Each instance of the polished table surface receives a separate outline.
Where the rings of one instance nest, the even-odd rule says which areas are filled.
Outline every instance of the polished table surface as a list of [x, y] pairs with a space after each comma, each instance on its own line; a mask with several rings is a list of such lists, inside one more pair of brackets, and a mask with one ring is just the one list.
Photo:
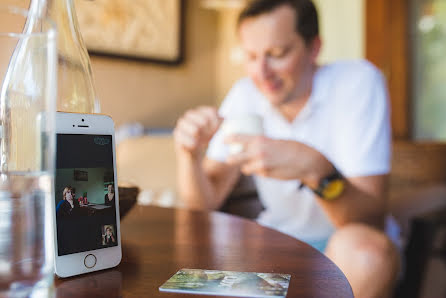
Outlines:
[[122, 219], [121, 226], [123, 259], [119, 267], [68, 279], [56, 279], [56, 297], [194, 297], [190, 295], [159, 292], [158, 288], [181, 268], [227, 270], [249, 272], [283, 273], [292, 274], [287, 297], [315, 297], [319, 298], [328, 297], [353, 297], [350, 285], [344, 275], [330, 260], [313, 248], [291, 237], [259, 225], [254, 222], [217, 212], [209, 213], [176, 209], [141, 206], [136, 206]]

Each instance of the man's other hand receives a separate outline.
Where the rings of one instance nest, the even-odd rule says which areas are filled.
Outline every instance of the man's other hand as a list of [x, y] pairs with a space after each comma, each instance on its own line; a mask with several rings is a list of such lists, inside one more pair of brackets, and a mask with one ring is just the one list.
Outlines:
[[174, 131], [174, 139], [177, 152], [187, 152], [191, 154], [195, 157], [202, 157], [205, 150], [209, 142], [218, 129], [221, 124], [223, 119], [218, 114], [217, 109], [212, 107], [204, 106], [187, 111], [178, 121]]
[[304, 144], [294, 141], [273, 139], [262, 136], [235, 135], [225, 139], [225, 143], [234, 143], [241, 144], [243, 148], [242, 152], [229, 156], [227, 162], [231, 164], [237, 164], [245, 175], [253, 175], [251, 174], [285, 180], [296, 179], [301, 179], [312, 175], [317, 168], [331, 167], [331, 164], [316, 150]]

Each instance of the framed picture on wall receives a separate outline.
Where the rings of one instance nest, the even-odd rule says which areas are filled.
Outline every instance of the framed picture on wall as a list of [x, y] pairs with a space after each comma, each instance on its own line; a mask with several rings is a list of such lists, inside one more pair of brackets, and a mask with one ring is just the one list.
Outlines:
[[97, 0], [93, 1], [75, 0], [76, 11], [82, 36], [90, 53], [95, 54], [145, 60], [168, 64], [178, 64], [182, 62], [183, 58], [184, 12], [184, 0]]
[[88, 181], [88, 173], [87, 171], [77, 170], [73, 170], [73, 177], [74, 181]]

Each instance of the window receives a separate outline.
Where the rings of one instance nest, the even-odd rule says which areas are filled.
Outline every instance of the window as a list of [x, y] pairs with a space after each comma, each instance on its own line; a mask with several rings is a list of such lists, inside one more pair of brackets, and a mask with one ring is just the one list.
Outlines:
[[422, 140], [446, 140], [446, 0], [411, 0], [409, 20], [411, 37], [410, 44], [412, 51], [412, 71], [410, 77], [411, 84], [409, 90], [412, 95], [412, 134], [415, 139]]

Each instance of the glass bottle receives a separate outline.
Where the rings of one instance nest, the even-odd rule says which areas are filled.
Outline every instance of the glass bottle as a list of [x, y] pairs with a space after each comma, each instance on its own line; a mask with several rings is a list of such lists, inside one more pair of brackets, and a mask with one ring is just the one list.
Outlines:
[[74, 0], [31, 0], [31, 6], [35, 2], [39, 2], [42, 13], [49, 17], [56, 23], [58, 30], [58, 87], [57, 110], [66, 112], [95, 113], [95, 104], [96, 98], [90, 60], [87, 50], [80, 33], [79, 27], [74, 4]]

